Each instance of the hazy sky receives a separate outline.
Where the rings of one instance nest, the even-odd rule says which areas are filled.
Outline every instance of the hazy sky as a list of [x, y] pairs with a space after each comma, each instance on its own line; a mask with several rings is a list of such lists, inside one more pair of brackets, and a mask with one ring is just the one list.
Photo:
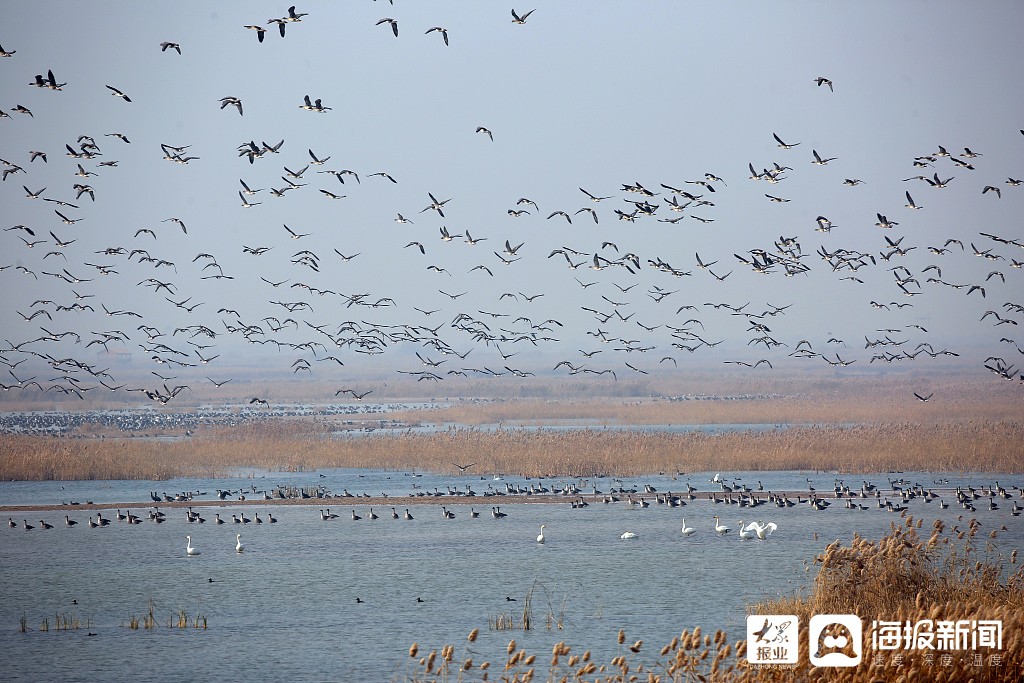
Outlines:
[[[986, 355], [1020, 365], [1018, 326], [995, 317], [1024, 322], [1011, 304], [1024, 304], [1024, 248], [980, 235], [1023, 241], [1024, 188], [1006, 182], [1024, 177], [1022, 3], [904, 2], [820, 3], [563, 2], [516, 7], [527, 23], [513, 24], [510, 7], [492, 2], [362, 1], [300, 3], [283, 39], [269, 19], [287, 17], [288, 5], [269, 3], [7, 3], [0, 43], [11, 56], [0, 59], [0, 157], [3, 161], [0, 279], [3, 351], [3, 384], [70, 373], [85, 387], [97, 384], [87, 371], [31, 353], [96, 363], [97, 339], [131, 350], [139, 363], [153, 356], [199, 366], [173, 367], [186, 377], [213, 376], [248, 352], [267, 356], [284, 370], [303, 358], [316, 378], [343, 381], [375, 350], [408, 372], [480, 368], [550, 371], [550, 357], [594, 370], [651, 371], [766, 359], [781, 365], [798, 346], [867, 366], [873, 354], [913, 352], [921, 342], [969, 355], [981, 376]], [[65, 145], [81, 152], [80, 136], [91, 136], [100, 150], [93, 158], [72, 158]], [[767, 274], [751, 268], [752, 249], [772, 254]], [[239, 145], [278, 145], [250, 162]], [[50, 69], [63, 90], [29, 85]], [[954, 357], [920, 355], [913, 362], [939, 368]], [[516, 365], [538, 351], [548, 352], [542, 368]], [[169, 159], [161, 144], [182, 147], [188, 164]], [[647, 201], [657, 210], [622, 221], [636, 206]], [[786, 167], [776, 178], [750, 179], [754, 171]], [[240, 179], [257, 192], [243, 208]], [[863, 348], [886, 335], [905, 344]], [[329, 111], [302, 110], [306, 94]], [[227, 96], [241, 99], [244, 115], [220, 101]], [[909, 178], [937, 174], [947, 187]], [[818, 215], [832, 220], [831, 232], [818, 232]], [[412, 353], [447, 364], [424, 368]], [[811, 150], [835, 161], [815, 166]], [[268, 29], [262, 44], [248, 24]], [[623, 191], [637, 183], [656, 195]], [[892, 255], [887, 238], [909, 252]], [[60, 341], [32, 340], [69, 331]], [[443, 217], [427, 205], [444, 200]], [[908, 190], [921, 210], [906, 208]], [[94, 190], [76, 197], [76, 182]], [[828, 367], [813, 355], [800, 362]], [[895, 225], [878, 228], [880, 213]]]

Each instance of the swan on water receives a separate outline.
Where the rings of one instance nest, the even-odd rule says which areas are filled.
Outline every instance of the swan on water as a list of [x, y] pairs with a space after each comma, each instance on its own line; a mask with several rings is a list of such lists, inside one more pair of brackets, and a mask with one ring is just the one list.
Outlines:
[[240, 538], [240, 534], [236, 534], [236, 547], [235, 545], [236, 552], [241, 553], [243, 552], [245, 548], [244, 544], [241, 543]]
[[755, 523], [751, 523], [751, 524], [745, 527], [743, 523], [741, 519], [739, 527], [739, 535], [740, 539], [744, 540], [756, 538], [757, 534], [755, 530]]
[[750, 523], [747, 527], [747, 529], [753, 532], [759, 540], [764, 540], [774, 531], [778, 528], [777, 524], [773, 522], [763, 523], [755, 521]]
[[540, 528], [540, 533], [536, 539], [537, 543], [541, 544], [545, 543], [546, 537], [545, 539], [544, 530], [547, 525], [542, 524]]
[[696, 529], [692, 527], [687, 527], [685, 522], [685, 518], [683, 518], [682, 523], [681, 533], [685, 536], [691, 535], [695, 533]]
[[721, 534], [726, 533], [730, 531], [730, 527], [721, 524], [718, 516], [714, 516], [715, 523], [715, 531]]
[[630, 531], [628, 531], [621, 534], [620, 539], [626, 540], [627, 539], [633, 539], [638, 537], [639, 536], [635, 533]]
[[186, 536], [187, 541], [187, 545], [186, 550], [187, 555], [192, 556], [199, 555], [200, 553], [199, 549], [191, 545], [191, 535]]

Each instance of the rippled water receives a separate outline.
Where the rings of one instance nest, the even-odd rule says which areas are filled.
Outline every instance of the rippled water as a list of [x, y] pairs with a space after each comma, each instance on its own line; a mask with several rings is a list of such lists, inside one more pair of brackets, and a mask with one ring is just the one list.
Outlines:
[[[392, 519], [390, 506], [374, 508], [380, 519], [368, 520], [369, 508], [357, 499], [331, 502], [340, 519], [322, 522], [318, 505], [264, 508], [280, 520], [278, 524], [187, 524], [183, 509], [170, 509], [167, 523], [87, 528], [84, 512], [70, 513], [80, 524], [67, 528], [58, 512], [18, 513], [16, 518], [54, 523], [52, 531], [0, 530], [0, 566], [5, 586], [0, 608], [0, 658], [6, 681], [146, 680], [269, 677], [298, 681], [403, 679], [413, 640], [426, 650], [453, 642], [460, 658], [471, 648], [475, 661], [501, 662], [510, 637], [545, 662], [552, 643], [563, 640], [578, 652], [589, 647], [600, 662], [615, 655], [617, 629], [646, 642], [644, 661], [653, 662], [660, 648], [686, 627], [726, 628], [734, 639], [742, 637], [745, 605], [763, 598], [789, 594], [810, 580], [803, 567], [832, 539], [849, 540], [855, 531], [869, 537], [882, 536], [899, 517], [873, 507], [865, 510], [758, 507], [754, 512], [699, 499], [680, 509], [652, 503], [647, 510], [597, 502], [581, 510], [562, 504], [502, 505], [507, 519], [492, 519], [489, 507], [498, 499], [481, 497], [449, 508], [457, 517], [446, 521], [437, 505], [409, 506], [415, 520]], [[31, 498], [42, 504], [64, 494], [85, 498], [122, 497], [159, 486], [150, 482], [65, 482], [63, 491], [51, 483], [0, 483], [0, 505]], [[413, 483], [428, 486], [502, 484], [493, 480], [414, 477], [393, 473], [332, 471], [324, 478], [306, 473], [304, 480], [355, 491], [409, 493]], [[1010, 501], [1000, 501], [1000, 510], [976, 512], [986, 529], [1008, 526], [999, 546], [1007, 551], [1024, 546], [1024, 521], [1010, 515]], [[743, 473], [745, 483], [806, 491], [808, 476], [820, 491], [832, 488], [832, 474]], [[534, 631], [489, 631], [488, 620], [506, 613], [518, 618], [532, 588]], [[777, 522], [780, 530], [766, 541], [740, 541], [734, 533], [741, 519], [756, 517]], [[911, 512], [929, 523], [938, 516], [953, 521], [960, 510], [917, 500], [910, 503]], [[208, 630], [167, 628], [167, 620], [179, 609], [207, 617]], [[56, 613], [78, 616], [84, 628], [67, 632], [39, 632], [43, 617], [54, 627]], [[152, 599], [160, 625], [152, 631], [127, 629], [129, 617], [145, 613]], [[161, 482], [169, 491], [228, 487], [227, 482]], [[1021, 477], [963, 477], [963, 483], [1021, 485]], [[226, 506], [202, 511], [211, 521], [215, 510], [225, 519], [244, 510], [250, 518], [259, 508]], [[644, 480], [660, 489], [683, 489], [682, 481], [655, 477]], [[735, 530], [724, 538], [712, 533], [714, 513]], [[699, 532], [686, 539], [679, 532], [683, 515]], [[185, 555], [185, 534], [191, 534], [200, 556]], [[709, 475], [692, 475], [693, 484], [710, 491]], [[937, 475], [901, 475], [929, 486]], [[562, 629], [545, 627], [548, 613], [562, 620]], [[541, 523], [547, 524], [545, 545], [534, 542]], [[235, 553], [235, 533], [241, 533], [246, 552]], [[24, 615], [32, 632], [18, 633], [18, 620]], [[472, 646], [465, 637], [475, 627], [482, 631]], [[618, 537], [628, 529], [640, 537], [627, 542]], [[365, 518], [354, 523], [351, 509]]]

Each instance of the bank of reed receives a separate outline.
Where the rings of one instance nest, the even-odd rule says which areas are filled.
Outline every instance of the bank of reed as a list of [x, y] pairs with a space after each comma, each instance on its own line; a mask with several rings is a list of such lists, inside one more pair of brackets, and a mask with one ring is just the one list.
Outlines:
[[[917, 533], [923, 524], [908, 518], [877, 542], [855, 537], [849, 547], [835, 541], [815, 561], [820, 570], [808, 592], [751, 607], [752, 614], [796, 614], [800, 624], [800, 652], [797, 665], [751, 667], [747, 661], [746, 637], [731, 641], [726, 632], [704, 633], [700, 627], [686, 630], [659, 649], [619, 632], [612, 657], [597, 658], [590, 649], [555, 642], [550, 653], [530, 653], [511, 639], [504, 653], [492, 661], [473, 652], [478, 631], [472, 631], [460, 649], [451, 643], [438, 650], [422, 651], [417, 643], [410, 648], [405, 680], [418, 683], [497, 681], [524, 683], [528, 681], [617, 683], [702, 681], [714, 683], [808, 681], [855, 683], [910, 683], [918, 681], [997, 683], [1017, 683], [1024, 663], [1024, 570], [1017, 568], [1015, 550], [1008, 557], [996, 546], [998, 533], [986, 532], [972, 519], [950, 529], [936, 521], [926, 541]], [[920, 620], [1001, 620], [1002, 646], [951, 650], [873, 651], [870, 630], [872, 619], [915, 623]], [[862, 663], [850, 668], [811, 667], [808, 654], [808, 624], [812, 614], [857, 614], [864, 623], [865, 634]]]
[[905, 423], [805, 427], [722, 433], [692, 432], [678, 433], [591, 429], [554, 430], [453, 428], [435, 433], [365, 434], [338, 437], [327, 422], [270, 420], [228, 428], [198, 430], [194, 436], [174, 441], [114, 438], [67, 438], [13, 435], [0, 435], [0, 480], [89, 480], [108, 479], [161, 480], [180, 476], [221, 477], [245, 466], [283, 472], [349, 467], [402, 471], [419, 470], [456, 473], [455, 462], [476, 463], [470, 472], [546, 477], [632, 476], [664, 472], [791, 470], [866, 472], [898, 470], [1024, 472], [1024, 421], [982, 420], [932, 425]]

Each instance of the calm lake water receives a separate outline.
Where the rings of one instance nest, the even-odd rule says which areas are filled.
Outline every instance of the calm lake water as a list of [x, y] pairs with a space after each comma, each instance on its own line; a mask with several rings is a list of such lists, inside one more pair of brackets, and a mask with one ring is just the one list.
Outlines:
[[[328, 505], [200, 508], [208, 523], [187, 523], [183, 509], [168, 509], [166, 524], [149, 522], [146, 503], [132, 508], [146, 519], [137, 526], [114, 520], [108, 528], [88, 528], [86, 511], [70, 512], [79, 525], [67, 528], [61, 512], [11, 512], [19, 528], [0, 530], [0, 568], [5, 582], [0, 606], [0, 660], [6, 681], [61, 681], [280, 678], [295, 681], [405, 680], [410, 643], [419, 642], [421, 653], [453, 643], [459, 660], [470, 652], [477, 663], [487, 660], [500, 672], [510, 637], [546, 665], [552, 644], [563, 640], [578, 653], [590, 648], [599, 664], [617, 654], [616, 633], [624, 627], [629, 641], [644, 639], [643, 662], [654, 663], [659, 649], [686, 628], [727, 629], [732, 641], [743, 637], [746, 605], [761, 599], [791, 594], [814, 577], [803, 569], [831, 540], [849, 541], [854, 532], [876, 539], [901, 519], [865, 500], [869, 510], [846, 510], [841, 502], [822, 512], [805, 505], [782, 509], [765, 505], [752, 510], [699, 499], [679, 509], [652, 503], [645, 509], [612, 502], [574, 510], [569, 503], [515, 505], [483, 491], [538, 483], [516, 478], [415, 476], [401, 473], [331, 470], [320, 473], [246, 473], [233, 480], [176, 480], [161, 482], [0, 482], [0, 505], [147, 500], [149, 490], [173, 492], [286, 484], [392, 495], [470, 486], [479, 496], [449, 508], [456, 518], [444, 519], [440, 505], [409, 505], [414, 520], [392, 519], [390, 506], [375, 506], [376, 521], [359, 497], [329, 502], [339, 519], [323, 522], [318, 511]], [[856, 489], [864, 479], [886, 489], [891, 477], [947, 490], [959, 484], [986, 486], [997, 480], [1017, 498], [1024, 478], [1004, 475], [940, 475], [916, 473], [840, 477]], [[749, 486], [807, 492], [808, 478], [818, 491], [831, 491], [836, 476], [826, 472], [729, 473]], [[1010, 515], [1012, 501], [995, 498], [1000, 509], [990, 512], [983, 497], [975, 515], [987, 530], [1007, 526], [998, 543], [1001, 551], [1024, 548], [1024, 520]], [[612, 487], [653, 486], [660, 492], [685, 490], [686, 480], [702, 491], [714, 491], [710, 472], [681, 477], [655, 476], [623, 481], [604, 479], [585, 482], [606, 491]], [[949, 510], [916, 498], [908, 507], [928, 525], [937, 517], [953, 522], [962, 511], [948, 494]], [[518, 619], [531, 589], [534, 630], [490, 630], [488, 621], [507, 614]], [[780, 529], [765, 541], [741, 541], [735, 533], [741, 520], [775, 520]], [[207, 617], [207, 630], [167, 628], [168, 619], [180, 609]], [[152, 599], [159, 626], [151, 631], [126, 628], [130, 617], [144, 615]], [[235, 525], [229, 519], [244, 511], [247, 516], [273, 514], [279, 523]], [[65, 632], [54, 631], [56, 614], [78, 617], [84, 628]], [[725, 537], [713, 533], [715, 513], [734, 530]], [[679, 531], [683, 517], [698, 533], [684, 538]], [[186, 533], [202, 554], [186, 556]], [[506, 519], [492, 519], [490, 507], [501, 503]], [[245, 552], [235, 553], [235, 533], [241, 533]], [[561, 621], [562, 629], [546, 627], [548, 614]], [[469, 645], [466, 635], [479, 627], [478, 642]], [[534, 541], [544, 523], [546, 544]], [[18, 632], [22, 615], [32, 631]], [[215, 511], [230, 523], [212, 524]], [[620, 540], [624, 531], [633, 531], [639, 538]], [[39, 631], [43, 618], [49, 619], [51, 631]], [[38, 528], [25, 532], [22, 518]], [[40, 518], [55, 526], [41, 531]]]

